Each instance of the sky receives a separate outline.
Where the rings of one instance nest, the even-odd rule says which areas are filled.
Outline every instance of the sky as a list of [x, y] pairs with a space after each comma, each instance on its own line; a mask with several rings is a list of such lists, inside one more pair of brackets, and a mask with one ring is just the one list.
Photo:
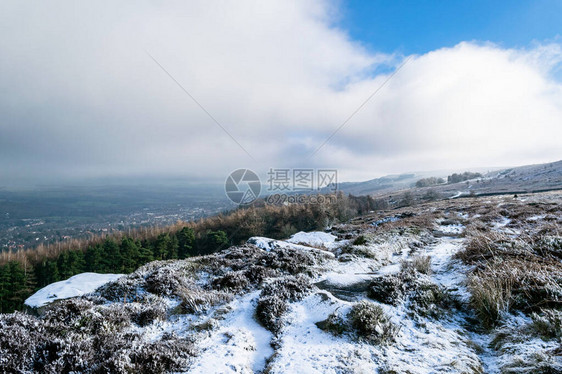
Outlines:
[[233, 169], [249, 168], [262, 175], [270, 168], [337, 168], [340, 180], [356, 181], [405, 172], [523, 165], [562, 159], [562, 22], [562, 3], [558, 1], [295, 1], [141, 1], [52, 2], [7, 0], [0, 3], [0, 186], [49, 183], [70, 183], [80, 180], [108, 179], [179, 178], [195, 181], [222, 181]]

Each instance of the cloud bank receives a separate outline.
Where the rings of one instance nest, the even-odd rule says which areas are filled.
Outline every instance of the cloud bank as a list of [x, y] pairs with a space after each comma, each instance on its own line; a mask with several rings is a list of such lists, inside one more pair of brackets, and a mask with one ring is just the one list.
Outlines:
[[[62, 1], [51, 3], [6, 1], [0, 7], [0, 185], [19, 180], [62, 180], [69, 178], [156, 175], [223, 180], [235, 168], [248, 167], [262, 173], [270, 167], [338, 167], [342, 179], [361, 180], [384, 174], [417, 170], [462, 169], [479, 166], [514, 165], [562, 159], [562, 84], [556, 79], [562, 60], [562, 47], [556, 43], [534, 45], [524, 49], [511, 49], [484, 42], [467, 42], [415, 56], [386, 55], [368, 50], [337, 27], [337, 4], [329, 1], [277, 1], [265, 2], [179, 1], [163, 5], [145, 0], [123, 4], [101, 1], [90, 4]], [[147, 55], [147, 51], [253, 156], [253, 160], [214, 123]], [[408, 62], [324, 147], [309, 157], [385, 80], [409, 56]]]

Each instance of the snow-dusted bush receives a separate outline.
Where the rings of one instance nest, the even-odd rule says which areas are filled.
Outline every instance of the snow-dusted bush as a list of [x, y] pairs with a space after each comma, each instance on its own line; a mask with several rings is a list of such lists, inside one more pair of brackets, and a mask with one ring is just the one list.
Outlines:
[[[351, 255], [354, 256], [368, 258], [376, 259], [378, 256], [376, 251], [372, 248], [368, 246], [362, 245], [356, 245], [348, 244], [339, 249], [338, 253], [340, 261], [342, 257]], [[341, 261], [344, 262], [346, 261]]]
[[363, 300], [353, 306], [349, 314], [352, 326], [355, 330], [360, 339], [367, 341], [373, 344], [387, 344], [394, 341], [394, 339], [398, 332], [398, 328], [385, 314], [382, 308], [374, 303]]
[[301, 275], [296, 277], [292, 276], [276, 279], [264, 286], [261, 293], [256, 309], [256, 318], [264, 327], [273, 332], [277, 332], [282, 328], [281, 319], [282, 315], [288, 310], [288, 303], [300, 300], [310, 293], [313, 287], [307, 277]]
[[363, 235], [358, 235], [353, 241], [353, 245], [363, 245], [367, 244], [367, 238]]
[[379, 302], [396, 306], [403, 302], [407, 301], [411, 314], [417, 315], [425, 317], [438, 318], [442, 317], [446, 311], [457, 306], [457, 302], [453, 296], [445, 288], [434, 283], [424, 274], [418, 272], [416, 268], [411, 265], [403, 266], [401, 273], [387, 275], [373, 279], [370, 284], [368, 290], [368, 297]]
[[150, 273], [146, 278], [146, 290], [154, 294], [162, 296], [170, 296], [177, 293], [180, 288], [185, 288], [188, 282], [185, 276], [175, 269], [163, 266]]
[[282, 326], [280, 319], [284, 313], [288, 310], [287, 302], [281, 298], [276, 296], [267, 296], [259, 299], [256, 308], [256, 319], [267, 329], [275, 333], [279, 332]]
[[60, 338], [53, 338], [46, 340], [43, 344], [36, 346], [36, 355], [34, 359], [33, 368], [34, 372], [45, 373], [85, 373], [92, 372], [92, 367], [95, 361], [95, 353], [92, 347], [91, 341], [86, 340], [74, 335], [70, 335], [62, 339]]
[[167, 308], [163, 303], [159, 302], [152, 302], [141, 304], [137, 302], [135, 306], [131, 307], [134, 304], [126, 304], [129, 306], [131, 314], [131, 320], [138, 325], [142, 327], [146, 326], [152, 323], [157, 320], [165, 320], [167, 316]]
[[45, 343], [46, 335], [45, 329], [41, 321], [34, 317], [18, 312], [11, 314], [0, 314], [0, 372], [5, 373], [22, 373], [30, 371], [33, 365], [35, 356], [35, 347]]
[[305, 252], [303, 251], [290, 248], [288, 249], [283, 249], [279, 248], [274, 252], [274, 256], [270, 257], [267, 266], [271, 268], [276, 269], [295, 275], [303, 273], [310, 274], [312, 266], [327, 258], [316, 251]]
[[409, 295], [409, 305], [411, 313], [425, 317], [440, 318], [456, 306], [457, 302], [447, 289], [441, 286], [426, 280], [419, 279], [415, 284]]
[[118, 278], [116, 281], [107, 283], [98, 289], [95, 294], [100, 296], [109, 301], [116, 302], [126, 302], [137, 301], [140, 297], [141, 291], [146, 285], [144, 279], [136, 273], [130, 275]]
[[264, 286], [261, 293], [262, 296], [277, 296], [287, 301], [292, 302], [300, 300], [304, 297], [309, 294], [313, 287], [308, 277], [300, 275], [296, 276], [289, 276], [276, 279]]
[[92, 308], [94, 304], [90, 301], [80, 298], [73, 298], [69, 299], [66, 299], [55, 302], [45, 307], [43, 313], [43, 320], [47, 325], [51, 325], [58, 329], [63, 328], [68, 328], [74, 325], [82, 317], [84, 313]]
[[338, 336], [349, 330], [347, 321], [342, 315], [335, 311], [328, 316], [325, 320], [321, 321], [315, 323], [318, 328], [324, 331], [326, 331]]
[[372, 299], [386, 304], [397, 305], [403, 300], [407, 289], [406, 284], [402, 276], [393, 274], [383, 276], [374, 278], [370, 285], [368, 292], [368, 296]]
[[211, 284], [214, 289], [224, 290], [237, 293], [244, 290], [248, 289], [250, 286], [250, 282], [247, 276], [246, 271], [231, 271], [220, 277], [214, 279]]
[[130, 356], [130, 360], [134, 369], [132, 371], [143, 374], [164, 373], [185, 370], [188, 366], [191, 358], [195, 355], [196, 351], [191, 341], [167, 334], [160, 340], [142, 345], [134, 350]]

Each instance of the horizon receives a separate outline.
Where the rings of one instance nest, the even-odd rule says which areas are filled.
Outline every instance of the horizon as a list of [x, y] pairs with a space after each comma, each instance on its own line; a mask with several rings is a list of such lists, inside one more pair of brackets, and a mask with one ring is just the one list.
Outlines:
[[[144, 175], [140, 176], [91, 178], [89, 179], [75, 179], [64, 181], [39, 183], [5, 184], [0, 186], [0, 192], [38, 191], [50, 189], [87, 188], [153, 188], [157, 187], [178, 188], [182, 188], [186, 187], [195, 189], [199, 188], [214, 187], [224, 189], [225, 178], [191, 180], [191, 179], [178, 176], [169, 176]], [[393, 177], [412, 174], [421, 178], [430, 176], [435, 177], [445, 177], [453, 173], [474, 172], [486, 173], [508, 169], [527, 166], [539, 165], [541, 164], [530, 164], [528, 165], [509, 165], [484, 167], [484, 166], [461, 169], [421, 170], [408, 170], [403, 172], [380, 175], [375, 175], [371, 178], [367, 179], [347, 180], [338, 180], [338, 185], [349, 183], [361, 183], [388, 177]], [[267, 172], [258, 174], [262, 182], [262, 186], [267, 186]], [[544, 163], [549, 164], [562, 161], [562, 160], [557, 160]]]

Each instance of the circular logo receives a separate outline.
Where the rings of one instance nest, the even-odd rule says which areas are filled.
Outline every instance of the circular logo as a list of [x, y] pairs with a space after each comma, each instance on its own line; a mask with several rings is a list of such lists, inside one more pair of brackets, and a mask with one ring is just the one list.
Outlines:
[[256, 173], [248, 169], [237, 169], [228, 176], [225, 182], [225, 190], [226, 194], [230, 200], [237, 204], [247, 204], [251, 203], [257, 199], [261, 191], [261, 182]]

